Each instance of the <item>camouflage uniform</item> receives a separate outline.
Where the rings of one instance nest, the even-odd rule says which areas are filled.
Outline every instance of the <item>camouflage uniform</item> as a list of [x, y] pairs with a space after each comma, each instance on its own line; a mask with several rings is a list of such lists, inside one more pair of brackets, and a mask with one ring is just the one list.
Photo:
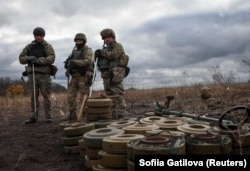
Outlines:
[[[76, 115], [77, 108], [77, 104], [76, 99], [78, 90], [80, 93], [80, 102], [82, 102], [84, 94], [85, 95], [89, 95], [90, 88], [92, 84], [93, 72], [93, 53], [92, 49], [85, 44], [86, 42], [86, 37], [84, 34], [84, 41], [85, 41], [83, 46], [79, 48], [74, 48], [71, 55], [68, 58], [65, 63], [65, 68], [67, 69], [66, 73], [66, 77], [67, 76], [71, 75], [71, 78], [68, 89], [68, 97], [67, 97], [69, 108], [69, 114], [68, 118], [69, 120], [73, 120], [77, 119], [77, 113]], [[77, 33], [75, 39], [76, 39], [79, 33]]]
[[[28, 64], [26, 68], [28, 75], [28, 79], [30, 87], [31, 95], [31, 117], [35, 122], [38, 118], [39, 108], [40, 107], [39, 98], [40, 91], [44, 99], [44, 108], [46, 120], [51, 120], [51, 102], [50, 97], [52, 89], [52, 85], [50, 76], [51, 68], [50, 70], [50, 65], [54, 63], [55, 59], [55, 52], [51, 44], [44, 40], [41, 42], [32, 41], [31, 44], [26, 45], [26, 46], [22, 51], [19, 56], [19, 60], [21, 64]], [[37, 59], [35, 64], [31, 64], [28, 60], [28, 56], [32, 56], [31, 55], [36, 57]], [[33, 69], [32, 65], [34, 65], [34, 81], [36, 82], [33, 82]], [[34, 85], [35, 87], [35, 100], [34, 97]], [[35, 102], [36, 100], [36, 104], [35, 106]]]
[[[107, 95], [111, 97], [112, 97], [113, 101], [112, 112], [113, 118], [122, 117], [124, 113], [126, 110], [126, 103], [124, 97], [124, 92], [125, 92], [122, 79], [119, 81], [115, 81], [111, 78], [113, 78], [113, 69], [119, 67], [119, 59], [121, 55], [125, 54], [123, 46], [119, 43], [115, 41], [113, 43], [104, 45], [103, 49], [101, 51], [100, 49], [100, 54], [98, 54], [99, 57], [97, 65], [99, 70], [101, 71], [101, 76], [103, 80], [104, 90], [106, 94]], [[103, 32], [107, 31], [108, 35], [110, 32], [109, 32], [110, 30], [112, 34], [106, 36], [111, 36], [115, 38], [114, 32], [110, 29], [104, 29], [101, 33], [102, 38], [104, 39], [105, 35], [103, 35]]]

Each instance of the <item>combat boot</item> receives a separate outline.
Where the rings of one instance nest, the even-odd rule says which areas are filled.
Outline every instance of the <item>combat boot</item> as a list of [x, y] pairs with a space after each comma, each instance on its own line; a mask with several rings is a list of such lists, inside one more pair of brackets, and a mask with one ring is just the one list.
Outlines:
[[119, 120], [118, 113], [114, 113], [113, 111], [112, 116], [113, 121], [114, 120], [118, 120], [118, 118]]
[[46, 115], [46, 119], [45, 122], [48, 123], [52, 123], [51, 114], [51, 112], [48, 112], [44, 115]]
[[77, 120], [77, 116], [75, 111], [70, 111], [69, 116], [68, 115], [67, 120]]
[[25, 121], [25, 124], [32, 124], [36, 123], [36, 119], [34, 118], [30, 118], [30, 119]]
[[46, 119], [46, 121], [44, 122], [48, 123], [52, 123], [52, 119]]
[[44, 121], [47, 123], [52, 123], [52, 119], [50, 118], [49, 118]]

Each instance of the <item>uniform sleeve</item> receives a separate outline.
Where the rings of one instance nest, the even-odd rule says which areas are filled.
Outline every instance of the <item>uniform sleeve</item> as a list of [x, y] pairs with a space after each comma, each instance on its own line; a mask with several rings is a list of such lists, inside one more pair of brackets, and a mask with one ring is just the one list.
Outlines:
[[45, 57], [39, 57], [37, 60], [37, 64], [42, 65], [49, 65], [54, 63], [56, 57], [54, 49], [51, 44], [48, 44], [45, 48], [45, 50], [47, 54], [47, 56]]
[[107, 58], [112, 60], [113, 58], [113, 60], [118, 58], [124, 53], [124, 49], [122, 45], [119, 43], [115, 43], [114, 47], [110, 50], [109, 48], [106, 48], [102, 50], [101, 55], [102, 56], [107, 57]]
[[81, 59], [74, 60], [76, 61], [76, 65], [80, 67], [84, 67], [87, 68], [91, 66], [92, 65], [93, 57], [93, 52], [91, 48], [87, 48], [87, 50], [86, 48], [82, 54], [82, 55]]
[[28, 46], [30, 45], [26, 45], [22, 51], [19, 56], [19, 62], [22, 64], [27, 64], [28, 63], [27, 59], [28, 55], [27, 57]]

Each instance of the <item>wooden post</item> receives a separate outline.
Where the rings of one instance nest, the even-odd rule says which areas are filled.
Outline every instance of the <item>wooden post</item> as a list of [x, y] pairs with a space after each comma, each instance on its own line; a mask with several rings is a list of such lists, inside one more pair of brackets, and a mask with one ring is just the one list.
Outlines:
[[87, 95], [84, 95], [83, 100], [81, 104], [80, 110], [78, 116], [77, 120], [80, 120], [83, 115], [85, 103], [87, 99]]

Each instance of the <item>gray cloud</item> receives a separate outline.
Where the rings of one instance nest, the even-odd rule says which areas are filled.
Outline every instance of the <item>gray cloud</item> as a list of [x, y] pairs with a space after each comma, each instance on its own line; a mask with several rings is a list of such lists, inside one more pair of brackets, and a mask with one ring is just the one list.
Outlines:
[[[135, 30], [133, 34], [136, 35], [135, 39], [147, 40], [148, 41], [143, 43], [145, 52], [146, 51], [154, 52], [151, 57], [154, 61], [154, 64], [147, 63], [146, 60], [150, 61], [150, 58], [143, 60], [143, 64], [152, 69], [157, 66], [161, 68], [169, 67], [172, 68], [204, 62], [213, 58], [230, 58], [230, 55], [235, 54], [241, 56], [249, 51], [250, 40], [247, 35], [249, 34], [249, 22], [250, 16], [248, 11], [240, 11], [235, 13], [222, 16], [216, 13], [205, 13], [173, 17], [164, 17], [145, 23]], [[240, 60], [236, 58], [235, 61]]]
[[[249, 30], [250, 24], [250, 4], [247, 0], [207, 1], [198, 0], [194, 1], [184, 0], [156, 1], [142, 0], [134, 1], [130, 0], [126, 1], [109, 0], [105, 1], [97, 0], [81, 0], [77, 1], [63, 0], [54, 0], [52, 4], [50, 0], [39, 1], [23, 0], [15, 0], [8, 2], [0, 0], [2, 9], [0, 12], [0, 36], [1, 40], [0, 45], [0, 68], [1, 76], [8, 76], [14, 79], [19, 79], [24, 66], [19, 64], [18, 56], [24, 46], [33, 40], [32, 32], [34, 27], [39, 26], [45, 27], [46, 35], [45, 39], [54, 46], [56, 53], [56, 60], [55, 64], [59, 67], [59, 71], [54, 81], [62, 84], [66, 86], [67, 81], [64, 75], [65, 70], [63, 64], [63, 62], [71, 51], [74, 45], [73, 38], [76, 33], [83, 32], [87, 35], [88, 40], [87, 44], [94, 50], [102, 47], [102, 41], [99, 34], [102, 29], [109, 27], [113, 29], [116, 33], [118, 42], [122, 43], [130, 58], [131, 73], [125, 81], [129, 85], [136, 83], [140, 86], [150, 86], [162, 84], [170, 84], [181, 78], [184, 71], [194, 80], [200, 80], [207, 74], [210, 67], [218, 65], [226, 72], [233, 70], [237, 73], [241, 80], [248, 79], [248, 70], [242, 67], [242, 59], [249, 58], [250, 46]], [[98, 74], [96, 87], [102, 88], [102, 81]]]

